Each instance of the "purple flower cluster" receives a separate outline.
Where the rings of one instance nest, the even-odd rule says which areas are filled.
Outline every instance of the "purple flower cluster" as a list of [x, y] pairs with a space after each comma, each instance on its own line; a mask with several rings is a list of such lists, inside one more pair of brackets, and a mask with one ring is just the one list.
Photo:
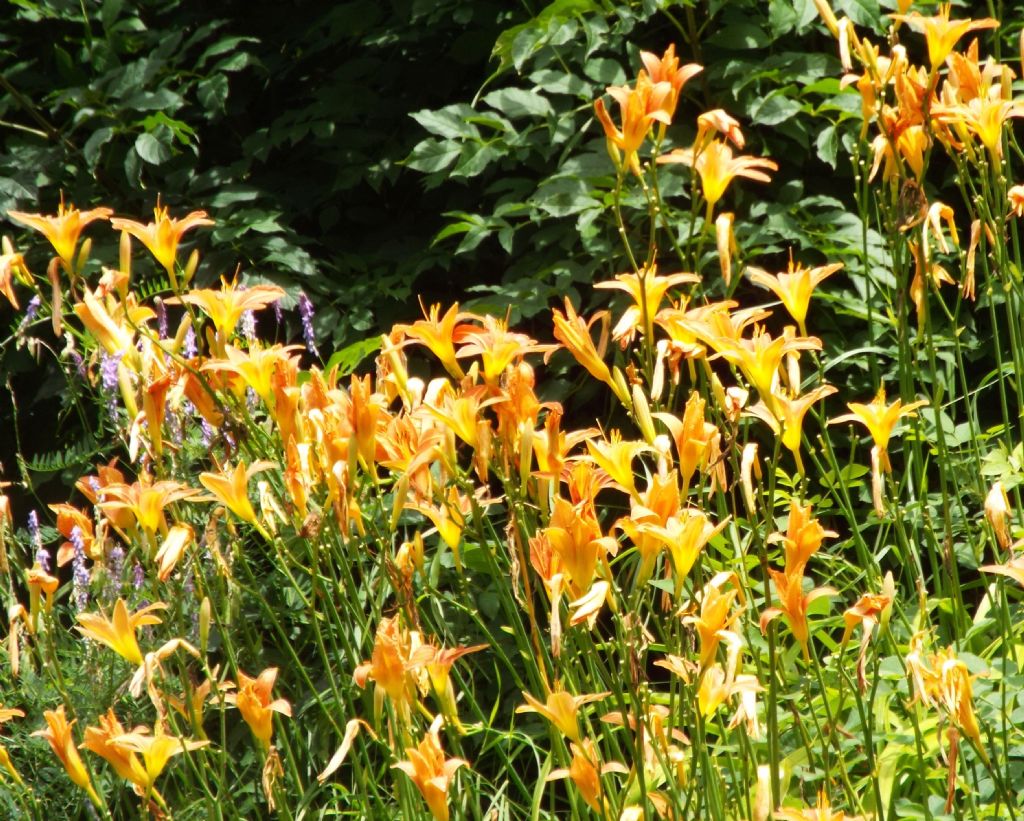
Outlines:
[[311, 301], [304, 293], [299, 295], [298, 304], [298, 308], [301, 320], [303, 332], [303, 336], [308, 350], [313, 355], [319, 357], [319, 352], [316, 345], [315, 338], [315, 333], [313, 325], [314, 313], [314, 309]]
[[29, 532], [35, 552], [35, 561], [45, 573], [49, 573], [51, 569], [51, 564], [49, 551], [43, 546], [38, 515], [36, 511], [33, 510], [28, 513], [28, 526]]
[[183, 343], [182, 352], [185, 358], [191, 359], [197, 356], [198, 352], [196, 336], [193, 328], [189, 325]]
[[80, 611], [84, 610], [88, 604], [90, 577], [90, 573], [86, 565], [86, 559], [84, 541], [80, 528], [76, 525], [71, 530], [69, 541], [73, 544], [74, 552], [72, 564], [73, 572], [73, 598], [76, 608]]

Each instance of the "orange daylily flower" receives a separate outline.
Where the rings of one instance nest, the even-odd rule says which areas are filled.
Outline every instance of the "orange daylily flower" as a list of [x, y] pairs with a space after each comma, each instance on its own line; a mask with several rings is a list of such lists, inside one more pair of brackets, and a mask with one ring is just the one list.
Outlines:
[[740, 369], [766, 403], [770, 400], [778, 382], [780, 366], [785, 356], [804, 350], [821, 350], [821, 341], [815, 337], [795, 337], [785, 334], [774, 338], [760, 325], [756, 325], [751, 339], [735, 338], [701, 330], [701, 337], [723, 358]]
[[901, 398], [890, 404], [886, 403], [885, 386], [881, 386], [874, 399], [869, 404], [857, 403], [847, 403], [851, 413], [845, 414], [830, 421], [830, 425], [846, 421], [860, 422], [867, 428], [878, 450], [881, 467], [885, 472], [891, 472], [891, 465], [887, 453], [887, 445], [900, 418], [916, 416], [916, 409], [927, 404], [926, 399], [903, 405]]
[[539, 344], [527, 335], [509, 330], [506, 321], [489, 315], [480, 317], [484, 327], [468, 325], [462, 327], [457, 339], [462, 343], [456, 354], [459, 358], [477, 355], [481, 356], [484, 380], [488, 385], [496, 386], [499, 378], [513, 361], [530, 353], [546, 352], [557, 346]]
[[136, 638], [136, 631], [143, 626], [160, 624], [163, 620], [153, 612], [169, 608], [166, 603], [156, 602], [129, 614], [125, 601], [119, 597], [115, 604], [112, 618], [108, 618], [101, 613], [84, 613], [77, 616], [79, 624], [77, 628], [83, 635], [109, 647], [132, 664], [137, 666], [143, 664], [143, 656]]
[[760, 618], [760, 630], [765, 633], [771, 621], [780, 616], [784, 618], [801, 647], [805, 659], [809, 659], [809, 629], [807, 619], [808, 606], [819, 597], [840, 595], [832, 587], [818, 587], [805, 594], [803, 590], [803, 577], [801, 573], [781, 572], [769, 568], [770, 577], [774, 581], [780, 603], [778, 607], [770, 607], [763, 611]]
[[74, 783], [85, 791], [96, 806], [102, 806], [102, 802], [92, 786], [90, 777], [78, 752], [72, 733], [73, 721], [69, 723], [66, 718], [64, 705], [60, 705], [56, 711], [45, 710], [44, 715], [47, 727], [32, 733], [32, 736], [44, 737]]
[[[49, 505], [50, 510], [57, 514], [57, 530], [65, 539], [70, 540], [73, 531], [77, 526], [82, 541], [86, 557], [94, 560], [100, 557], [95, 551], [94, 527], [92, 518], [73, 506], [65, 503]], [[73, 559], [74, 547], [70, 541], [66, 541], [59, 548], [57, 554], [57, 566], [62, 567]]]
[[[81, 232], [90, 222], [109, 218], [113, 211], [108, 208], [102, 207], [81, 212], [72, 205], [65, 206], [63, 200], [58, 207], [58, 213], [54, 216], [46, 216], [15, 211], [7, 212], [10, 218], [42, 233], [49, 240], [66, 271], [70, 274], [77, 273], [75, 256], [76, 248]], [[78, 260], [78, 269], [84, 260]]]
[[237, 278], [230, 281], [222, 276], [220, 289], [194, 289], [178, 298], [168, 299], [168, 303], [173, 304], [179, 301], [198, 306], [205, 312], [212, 322], [219, 338], [224, 341], [232, 334], [244, 312], [262, 310], [285, 296], [285, 291], [278, 286], [261, 284], [244, 288], [238, 288]]
[[425, 734], [423, 740], [415, 747], [406, 748], [407, 759], [397, 762], [393, 767], [406, 773], [421, 793], [435, 821], [449, 821], [449, 812], [447, 794], [455, 774], [460, 767], [469, 765], [466, 761], [456, 758], [445, 758], [436, 730], [432, 729]]
[[682, 163], [695, 168], [701, 179], [703, 195], [707, 204], [706, 220], [710, 223], [714, 207], [722, 197], [733, 178], [738, 176], [764, 183], [770, 182], [770, 178], [766, 171], [778, 171], [778, 166], [773, 160], [746, 155], [734, 156], [732, 148], [722, 140], [712, 139], [697, 152], [693, 149], [676, 149], [657, 158], [659, 163]]
[[114, 739], [125, 735], [126, 731], [111, 707], [107, 713], [98, 717], [99, 727], [90, 726], [85, 729], [83, 742], [80, 746], [100, 756], [108, 762], [120, 778], [128, 781], [144, 790], [147, 779], [146, 771], [134, 751], [114, 742]]
[[578, 713], [582, 706], [602, 699], [608, 696], [611, 692], [573, 696], [558, 685], [551, 691], [543, 702], [523, 691], [527, 704], [516, 707], [515, 713], [538, 713], [552, 723], [559, 732], [571, 741], [578, 742], [582, 739], [578, 721]]
[[622, 403], [627, 407], [632, 403], [624, 379], [616, 380], [603, 359], [604, 343], [596, 347], [590, 334], [590, 327], [604, 316], [604, 312], [597, 313], [587, 322], [577, 314], [567, 296], [564, 303], [566, 311], [564, 315], [557, 309], [552, 310], [554, 328], [553, 335], [592, 376], [609, 386]]
[[807, 336], [806, 321], [811, 295], [816, 287], [829, 276], [843, 268], [843, 263], [837, 263], [808, 269], [798, 262], [795, 266], [791, 255], [788, 270], [775, 276], [756, 268], [748, 268], [750, 279], [755, 283], [772, 291], [782, 302], [787, 311], [797, 323], [801, 336]]
[[930, 706], [942, 709], [964, 734], [974, 741], [983, 758], [988, 759], [983, 745], [980, 728], [973, 706], [972, 677], [964, 661], [958, 659], [952, 647], [928, 655], [927, 660], [922, 659], [920, 648], [921, 635], [917, 634], [912, 640], [910, 652], [905, 659], [914, 687], [914, 698]]
[[999, 22], [993, 18], [986, 18], [978, 20], [950, 20], [951, 3], [940, 3], [937, 15], [926, 17], [915, 11], [908, 14], [889, 14], [890, 19], [905, 23], [916, 32], [925, 34], [931, 68], [933, 73], [942, 65], [958, 41], [968, 32], [999, 27]]
[[237, 691], [224, 696], [225, 701], [236, 706], [262, 748], [269, 751], [273, 730], [273, 712], [291, 717], [292, 712], [290, 703], [284, 699], [271, 700], [272, 691], [278, 672], [278, 668], [266, 668], [255, 679], [238, 670]]
[[600, 440], [588, 439], [586, 443], [591, 460], [603, 470], [619, 488], [632, 495], [636, 493], [632, 461], [639, 453], [650, 451], [650, 446], [641, 441], [623, 440], [618, 430], [613, 430], [609, 440]]
[[430, 306], [429, 311], [424, 309], [425, 318], [408, 325], [395, 325], [394, 332], [403, 334], [405, 338], [428, 347], [439, 360], [451, 376], [461, 380], [465, 375], [456, 358], [454, 343], [459, 319], [474, 317], [473, 315], [460, 313], [458, 303], [454, 303], [442, 317], [440, 313], [441, 306], [437, 303]]
[[661, 108], [668, 116], [670, 120], [674, 116], [681, 90], [688, 80], [703, 70], [703, 66], [693, 63], [680, 66], [675, 50], [675, 44], [671, 43], [660, 58], [652, 52], [641, 51], [640, 56], [651, 82], [656, 85], [665, 82], [672, 88], [661, 104]]
[[237, 374], [245, 385], [254, 391], [268, 409], [273, 409], [275, 397], [274, 386], [275, 376], [289, 381], [289, 375], [297, 370], [300, 357], [293, 352], [303, 349], [298, 345], [283, 345], [277, 344], [265, 347], [254, 341], [245, 351], [230, 345], [225, 345], [223, 353], [226, 359], [216, 359], [208, 361], [199, 369], [203, 372], [219, 371]]
[[241, 520], [262, 529], [248, 495], [248, 481], [257, 473], [276, 467], [275, 463], [265, 460], [260, 460], [247, 467], [241, 460], [236, 465], [234, 471], [227, 469], [219, 473], [204, 472], [199, 475], [200, 483]]
[[158, 577], [161, 582], [166, 581], [170, 576], [185, 550], [194, 541], [195, 537], [193, 528], [187, 524], [179, 523], [170, 527], [168, 533], [155, 557], [158, 567]]
[[585, 506], [575, 506], [561, 497], [556, 497], [548, 528], [544, 528], [543, 534], [554, 554], [558, 556], [561, 569], [574, 587], [574, 593], [580, 595], [589, 589], [594, 579], [598, 565], [618, 548], [614, 538], [602, 536], [600, 526], [592, 511]]
[[382, 619], [377, 628], [371, 659], [357, 666], [353, 674], [354, 681], [361, 688], [365, 687], [368, 680], [373, 680], [378, 691], [387, 695], [403, 715], [407, 715], [409, 705], [415, 697], [416, 691], [414, 672], [422, 661], [419, 657], [413, 658], [414, 646], [419, 647], [418, 633], [414, 636], [403, 628], [398, 617]]
[[[700, 604], [699, 615], [688, 615], [683, 617], [682, 623], [695, 625], [698, 637], [700, 670], [705, 671], [711, 666], [724, 633], [729, 630], [742, 613], [745, 604], [743, 591], [735, 572], [719, 572], [702, 589], [699, 599]], [[734, 602], [738, 598], [741, 605], [730, 612]], [[727, 590], [723, 589], [727, 583], [733, 587]]]
[[804, 417], [811, 407], [824, 398], [837, 392], [836, 387], [829, 385], [821, 385], [801, 397], [792, 397], [783, 391], [775, 390], [768, 398], [748, 408], [745, 412], [764, 421], [781, 439], [782, 444], [793, 453], [798, 472], [803, 476], [804, 468], [800, 451], [802, 440], [802, 426]]
[[661, 541], [668, 548], [672, 561], [672, 566], [677, 582], [677, 591], [709, 541], [721, 532], [729, 522], [727, 518], [716, 525], [711, 522], [703, 511], [691, 508], [687, 508], [669, 519], [665, 526], [642, 524], [638, 529]]
[[863, 594], [855, 604], [844, 612], [845, 628], [841, 643], [842, 648], [847, 644], [854, 630], [859, 624], [863, 629], [857, 668], [858, 682], [861, 692], [865, 692], [866, 686], [865, 670], [867, 651], [874, 628], [883, 617], [892, 604], [892, 595], [884, 594]]
[[825, 537], [836, 538], [838, 534], [833, 531], [825, 530], [817, 519], [812, 517], [812, 505], [801, 506], [797, 501], [791, 500], [786, 534], [776, 533], [769, 537], [769, 541], [782, 541], [784, 551], [786, 572], [792, 576], [801, 575], [810, 557], [819, 550]]
[[145, 245], [168, 274], [172, 285], [176, 289], [177, 279], [175, 269], [177, 249], [182, 237], [186, 231], [199, 226], [210, 226], [215, 224], [213, 220], [208, 219], [206, 211], [194, 211], [181, 219], [169, 218], [167, 207], [162, 207], [158, 204], [154, 209], [154, 221], [148, 224], [121, 218], [111, 218], [111, 224], [114, 229], [124, 231], [138, 239]]
[[570, 767], [553, 770], [547, 777], [547, 781], [569, 778], [573, 781], [587, 805], [602, 817], [607, 817], [607, 805], [603, 793], [600, 776], [612, 772], [624, 774], [629, 772], [628, 768], [618, 762], [610, 762], [600, 765], [597, 747], [589, 737], [578, 743], [571, 743], [570, 748], [573, 754]]
[[627, 167], [639, 177], [640, 167], [638, 153], [655, 121], [667, 125], [671, 124], [671, 115], [665, 110], [675, 92], [670, 82], [653, 82], [644, 71], [637, 76], [636, 88], [609, 86], [606, 91], [619, 103], [622, 126], [621, 130], [614, 124], [601, 97], [594, 102], [595, 112], [605, 131], [609, 154], [620, 169]]
[[197, 498], [199, 491], [172, 480], [160, 480], [155, 482], [144, 472], [134, 484], [108, 484], [101, 488], [99, 507], [106, 513], [129, 512], [134, 518], [135, 523], [152, 539], [158, 531], [165, 535], [168, 529], [164, 509], [176, 501]]
[[612, 332], [612, 338], [625, 344], [631, 340], [636, 330], [640, 329], [645, 337], [650, 338], [653, 330], [653, 321], [669, 288], [685, 283], [699, 283], [701, 278], [695, 273], [678, 273], [659, 277], [655, 266], [644, 272], [643, 276], [633, 273], [625, 273], [617, 275], [614, 280], [595, 283], [594, 287], [604, 289], [616, 289], [624, 291], [632, 297], [634, 304], [628, 307]]
[[146, 796], [151, 794], [155, 783], [165, 768], [171, 757], [207, 746], [210, 742], [206, 740], [185, 739], [165, 733], [162, 722], [158, 721], [154, 726], [154, 733], [143, 732], [145, 728], [111, 738], [107, 743], [120, 749], [123, 753], [136, 753], [142, 757], [142, 764], [138, 771], [142, 778], [141, 782], [136, 782]]
[[37, 563], [25, 573], [26, 584], [29, 589], [32, 630], [36, 628], [38, 619], [40, 594], [46, 594], [45, 606], [48, 613], [52, 609], [54, 596], [59, 587], [59, 579], [54, 577], [42, 570], [41, 566]]
[[[18, 310], [20, 307], [13, 289], [13, 282], [15, 270], [27, 277], [28, 273], [22, 254], [11, 251], [0, 254], [0, 294], [4, 295], [14, 309]], [[5, 237], [4, 244], [5, 252], [7, 247]]]
[[[705, 419], [705, 401], [695, 389], [685, 404], [682, 420], [670, 413], [657, 413], [653, 416], [663, 422], [668, 428], [674, 442], [683, 486], [682, 495], [686, 495], [693, 475], [698, 468], [702, 471], [707, 470], [712, 457], [718, 452], [721, 435], [718, 427]], [[724, 486], [724, 471], [720, 483]]]

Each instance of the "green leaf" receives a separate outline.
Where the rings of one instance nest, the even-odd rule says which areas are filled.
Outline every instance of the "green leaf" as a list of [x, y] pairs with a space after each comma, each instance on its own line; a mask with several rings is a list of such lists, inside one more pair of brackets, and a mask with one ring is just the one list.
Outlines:
[[146, 132], [139, 135], [135, 142], [135, 151], [142, 160], [153, 165], [159, 165], [169, 159], [171, 155], [170, 148], [162, 142], [152, 133]]
[[83, 154], [89, 166], [94, 168], [98, 163], [103, 145], [110, 141], [114, 134], [114, 129], [110, 127], [105, 127], [98, 129], [92, 133], [86, 142], [83, 147]]
[[820, 132], [817, 136], [815, 142], [819, 158], [835, 170], [837, 166], [837, 157], [839, 142], [837, 131], [835, 125], [831, 125]]
[[201, 81], [197, 86], [196, 91], [197, 99], [202, 106], [209, 111], [224, 111], [229, 91], [228, 78], [222, 74], [216, 74]]
[[343, 377], [353, 373], [365, 358], [380, 349], [380, 337], [376, 336], [360, 340], [351, 344], [332, 354], [325, 366], [325, 371], [329, 371], [336, 367], [338, 368], [338, 376]]
[[538, 93], [516, 88], [497, 89], [483, 97], [483, 102], [500, 111], [513, 119], [524, 117], [545, 117], [553, 115], [554, 111], [549, 101]]
[[845, 14], [851, 21], [857, 25], [879, 29], [881, 25], [881, 11], [878, 0], [835, 0], [834, 9], [838, 18]]
[[587, 61], [583, 70], [586, 75], [597, 82], [607, 85], [623, 85], [626, 81], [626, 73], [618, 61], [607, 58], [595, 58]]
[[412, 118], [430, 133], [450, 139], [474, 139], [480, 136], [478, 129], [471, 124], [467, 123], [467, 119], [478, 113], [471, 106], [464, 104], [455, 104], [436, 110], [422, 110], [411, 114]]
[[793, 90], [790, 86], [772, 93], [751, 110], [751, 118], [756, 122], [763, 125], [776, 125], [790, 119], [801, 110], [801, 104], [785, 95]]
[[450, 166], [462, 152], [459, 145], [448, 140], [438, 140], [434, 138], [428, 138], [416, 145], [411, 153], [403, 162], [408, 167], [421, 172], [430, 173], [440, 171]]

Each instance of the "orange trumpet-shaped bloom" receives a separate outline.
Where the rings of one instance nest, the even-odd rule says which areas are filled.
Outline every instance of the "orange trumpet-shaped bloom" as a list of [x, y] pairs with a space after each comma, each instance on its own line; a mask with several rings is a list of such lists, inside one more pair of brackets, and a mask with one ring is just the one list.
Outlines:
[[786, 534], [774, 534], [771, 540], [783, 542], [786, 572], [792, 576], [801, 575], [810, 557], [819, 550], [825, 537], [835, 538], [838, 534], [829, 530], [825, 530], [817, 519], [813, 518], [811, 505], [802, 506], [795, 501], [791, 501]]
[[240, 460], [233, 471], [227, 470], [220, 473], [205, 472], [200, 474], [200, 483], [240, 519], [251, 524], [259, 526], [257, 517], [248, 495], [248, 481], [255, 474], [277, 466], [272, 461], [260, 460], [247, 467]]
[[44, 717], [47, 727], [31, 734], [44, 738], [60, 761], [73, 783], [86, 791], [92, 801], [99, 807], [101, 802], [91, 783], [91, 780], [77, 749], [72, 732], [75, 721], [68, 723], [63, 704], [54, 711], [44, 711]]
[[761, 632], [765, 633], [771, 621], [780, 616], [784, 618], [801, 647], [805, 658], [809, 658], [809, 628], [807, 620], [808, 606], [815, 600], [824, 596], [836, 596], [839, 592], [830, 587], [822, 587], [816, 588], [805, 594], [803, 590], [803, 574], [793, 574], [769, 569], [769, 573], [776, 587], [780, 602], [778, 607], [768, 608], [762, 612], [760, 619]]
[[143, 657], [136, 638], [136, 631], [143, 626], [160, 624], [162, 620], [153, 611], [167, 609], [168, 605], [161, 602], [154, 603], [130, 614], [123, 599], [119, 598], [115, 604], [112, 618], [108, 618], [101, 613], [84, 613], [77, 616], [79, 624], [78, 630], [85, 636], [106, 645], [134, 665], [142, 665]]
[[236, 692], [225, 695], [224, 700], [235, 705], [250, 728], [254, 736], [264, 750], [269, 750], [273, 731], [273, 712], [291, 717], [292, 712], [290, 703], [284, 699], [272, 699], [272, 692], [278, 672], [278, 668], [266, 668], [255, 679], [238, 670]]
[[701, 177], [702, 191], [707, 204], [707, 215], [709, 220], [714, 207], [722, 197], [732, 180], [738, 176], [764, 183], [770, 182], [770, 176], [765, 172], [778, 170], [778, 166], [773, 160], [746, 155], [734, 156], [732, 148], [721, 140], [714, 139], [709, 141], [698, 151], [691, 149], [676, 149], [658, 158], [658, 163], [681, 163], [693, 167]]
[[798, 471], [801, 475], [805, 472], [800, 451], [802, 440], [802, 425], [807, 412], [820, 400], [837, 392], [836, 388], [830, 385], [821, 385], [801, 397], [792, 397], [782, 391], [775, 391], [768, 397], [768, 403], [762, 401], [751, 407], [746, 411], [767, 423], [776, 434], [781, 436], [781, 443], [793, 453]]
[[629, 394], [624, 382], [620, 385], [615, 379], [602, 357], [604, 346], [603, 341], [599, 349], [595, 344], [590, 334], [590, 327], [604, 316], [603, 312], [596, 314], [587, 322], [576, 313], [568, 297], [565, 297], [565, 315], [556, 309], [552, 310], [555, 337], [590, 374], [610, 387], [622, 403], [628, 407], [631, 401]]
[[110, 219], [113, 229], [125, 231], [139, 240], [146, 246], [163, 268], [167, 271], [172, 284], [176, 283], [175, 265], [178, 246], [185, 232], [195, 227], [215, 225], [214, 220], [208, 219], [206, 211], [194, 211], [181, 219], [169, 218], [167, 207], [157, 205], [154, 209], [154, 221], [147, 224], [131, 220], [119, 218]]
[[[743, 612], [744, 595], [736, 574], [731, 572], [720, 572], [705, 585], [700, 596], [699, 615], [688, 615], [683, 618], [683, 624], [693, 624], [697, 631], [699, 647], [699, 666], [701, 671], [707, 671], [714, 660], [718, 647], [725, 632], [730, 630], [733, 624]], [[741, 606], [733, 608], [733, 603], [738, 598]], [[724, 589], [726, 584], [732, 584], [732, 589]]]
[[625, 273], [617, 275], [614, 280], [595, 283], [596, 288], [622, 290], [631, 296], [634, 304], [627, 308], [612, 332], [613, 339], [629, 342], [638, 327], [649, 339], [653, 328], [653, 321], [669, 288], [685, 283], [691, 284], [700, 282], [700, 277], [696, 274], [683, 272], [664, 276], [657, 276], [656, 268], [652, 268], [640, 276], [634, 273]]
[[460, 767], [469, 765], [466, 761], [456, 758], [446, 759], [436, 731], [432, 730], [425, 733], [423, 740], [415, 747], [406, 748], [407, 759], [396, 763], [393, 767], [406, 773], [421, 793], [435, 821], [448, 821], [449, 813], [447, 794], [455, 774]]
[[637, 78], [636, 88], [611, 86], [606, 90], [619, 104], [622, 126], [621, 130], [615, 125], [607, 111], [603, 99], [595, 100], [595, 112], [605, 131], [609, 153], [620, 168], [627, 167], [635, 174], [641, 174], [638, 153], [655, 121], [667, 125], [671, 124], [671, 115], [665, 110], [673, 95], [673, 86], [668, 82], [653, 83], [644, 71]]
[[8, 211], [10, 218], [40, 232], [49, 240], [67, 272], [72, 273], [75, 269], [75, 251], [82, 230], [92, 221], [108, 219], [113, 212], [111, 209], [103, 207], [81, 212], [72, 205], [65, 206], [62, 201], [55, 216], [46, 216], [15, 211]]
[[681, 90], [688, 80], [703, 70], [703, 66], [693, 63], [680, 66], [674, 43], [669, 45], [663, 55], [659, 58], [655, 53], [642, 51], [640, 56], [651, 82], [656, 85], [664, 82], [669, 84], [671, 91], [665, 98], [661, 104], [662, 109], [670, 119], [674, 116]]
[[770, 402], [775, 387], [778, 383], [779, 369], [785, 356], [802, 350], [821, 350], [821, 341], [814, 337], [795, 337], [783, 335], [773, 338], [762, 326], [757, 325], [750, 339], [735, 339], [727, 336], [710, 334], [704, 340], [723, 358], [740, 369], [749, 381], [758, 391], [763, 401]]
[[106, 743], [116, 746], [122, 754], [137, 753], [143, 760], [140, 768], [141, 782], [136, 782], [145, 796], [150, 794], [156, 781], [165, 768], [171, 757], [206, 746], [210, 741], [188, 739], [166, 734], [160, 721], [155, 724], [153, 733], [143, 732], [144, 727], [134, 732], [113, 737]]
[[600, 700], [608, 696], [609, 692], [574, 696], [562, 689], [560, 685], [551, 691], [543, 702], [528, 693], [522, 692], [527, 704], [516, 708], [516, 713], [538, 713], [552, 723], [559, 732], [571, 741], [578, 742], [582, 739], [578, 721], [579, 710], [583, 705]]
[[406, 713], [408, 705], [415, 697], [416, 690], [414, 673], [424, 659], [413, 658], [414, 646], [413, 636], [402, 628], [399, 617], [382, 619], [377, 628], [371, 659], [357, 666], [353, 674], [354, 681], [360, 687], [365, 687], [368, 680], [373, 680], [377, 688], [385, 693], [397, 707]]
[[[20, 275], [28, 276], [27, 271], [22, 254], [13, 252], [13, 247], [9, 251], [0, 255], [0, 294], [4, 295], [15, 310], [19, 309], [19, 304], [13, 288], [13, 283], [16, 270]], [[5, 237], [4, 251], [8, 248]]]
[[628, 768], [619, 762], [610, 762], [600, 765], [597, 747], [590, 738], [582, 740], [579, 744], [571, 743], [570, 748], [573, 755], [569, 768], [554, 769], [547, 777], [548, 781], [566, 778], [571, 779], [588, 806], [602, 817], [607, 817], [607, 804], [602, 792], [601, 775], [612, 772], [625, 774], [629, 772]]
[[457, 379], [462, 379], [465, 375], [456, 357], [454, 346], [459, 320], [465, 318], [472, 318], [471, 314], [459, 313], [459, 306], [456, 302], [441, 317], [439, 304], [430, 305], [429, 311], [424, 310], [425, 318], [408, 325], [396, 325], [394, 331], [403, 333], [405, 338], [426, 346], [440, 361], [450, 375]]
[[575, 506], [558, 496], [554, 503], [554, 508], [548, 527], [542, 531], [553, 552], [558, 556], [562, 570], [574, 586], [574, 593], [581, 594], [589, 589], [593, 581], [599, 563], [618, 547], [612, 537], [602, 537], [600, 526], [592, 512], [585, 506]]
[[978, 20], [950, 20], [951, 3], [941, 3], [939, 7], [938, 14], [926, 17], [918, 12], [911, 12], [907, 14], [890, 14], [890, 19], [906, 23], [912, 30], [925, 35], [932, 72], [942, 65], [958, 41], [968, 32], [999, 27], [999, 21], [993, 18], [986, 18]]
[[220, 289], [194, 289], [181, 296], [180, 301], [200, 307], [211, 320], [217, 333], [222, 339], [226, 339], [234, 330], [243, 314], [247, 311], [262, 310], [285, 296], [285, 291], [278, 286], [268, 285], [255, 285], [243, 289], [238, 287], [237, 280], [228, 281], [226, 277], [222, 277]]
[[114, 742], [114, 739], [125, 735], [126, 731], [111, 707], [107, 713], [98, 717], [99, 727], [90, 726], [85, 729], [83, 742], [80, 748], [89, 750], [107, 761], [119, 776], [144, 790], [147, 782], [147, 773], [134, 751]]
[[811, 268], [807, 268], [797, 262], [795, 267], [791, 256], [789, 263], [788, 271], [773, 276], [762, 270], [754, 268], [749, 269], [749, 276], [753, 282], [772, 291], [782, 302], [785, 308], [797, 323], [801, 336], [807, 336], [806, 319], [812, 294], [815, 288], [828, 277], [842, 268], [843, 264], [839, 263]]
[[172, 480], [161, 480], [153, 482], [147, 474], [141, 474], [139, 480], [130, 485], [124, 484], [109, 484], [101, 489], [102, 501], [98, 504], [105, 514], [126, 511], [134, 517], [136, 523], [148, 536], [153, 537], [158, 531], [164, 534], [168, 531], [164, 511], [167, 506], [178, 500], [191, 499], [199, 495], [197, 490]]
[[860, 422], [866, 426], [878, 450], [881, 468], [887, 472], [891, 472], [891, 464], [888, 459], [887, 446], [897, 423], [902, 418], [916, 416], [916, 409], [927, 404], [924, 399], [903, 405], [901, 398], [890, 404], [886, 404], [886, 393], [883, 385], [869, 404], [857, 403], [847, 403], [851, 412], [831, 420], [830, 425], [846, 421]]

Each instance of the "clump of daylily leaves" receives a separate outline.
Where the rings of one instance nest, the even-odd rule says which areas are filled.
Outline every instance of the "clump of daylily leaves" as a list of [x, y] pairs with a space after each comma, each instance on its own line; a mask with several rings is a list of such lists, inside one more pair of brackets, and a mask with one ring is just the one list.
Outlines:
[[[818, 3], [863, 102], [862, 144], [872, 153], [858, 196], [876, 196], [916, 323], [892, 317], [897, 343], [891, 381], [858, 396], [824, 381], [830, 366], [811, 301], [844, 264], [821, 260], [770, 273], [740, 258], [733, 213], [720, 210], [736, 178], [767, 184], [776, 162], [747, 154], [741, 124], [721, 108], [699, 114], [692, 144], [671, 146], [696, 66], [647, 52], [632, 85], [608, 88], [619, 117], [595, 101], [616, 175], [612, 208], [631, 269], [595, 286], [625, 295], [617, 309], [582, 315], [569, 299], [553, 310], [550, 341], [536, 340], [498, 317], [438, 304], [382, 337], [374, 373], [346, 375], [318, 366], [308, 303], [299, 300], [307, 346], [280, 343], [287, 292], [271, 283], [197, 286], [198, 250], [181, 263], [179, 245], [213, 220], [200, 210], [176, 220], [159, 204], [149, 224], [62, 204], [53, 217], [11, 211], [10, 219], [43, 233], [54, 249], [43, 278], [5, 238], [0, 291], [22, 313], [16, 339], [47, 335], [69, 373], [95, 395], [110, 457], [77, 480], [72, 499], [19, 519], [0, 495], [0, 564], [8, 623], [0, 724], [33, 721], [69, 779], [99, 815], [118, 818], [131, 794], [145, 816], [296, 814], [333, 807], [361, 816], [802, 819], [941, 817], [967, 805], [975, 817], [1016, 817], [1021, 727], [1010, 720], [1018, 596], [1002, 579], [1024, 585], [1008, 476], [988, 486], [976, 451], [976, 501], [962, 533], [944, 529], [943, 509], [920, 515], [938, 471], [946, 511], [965, 502], [945, 480], [959, 457], [923, 422], [959, 408], [977, 425], [968, 390], [943, 399], [909, 362], [936, 363], [929, 299], [955, 319], [967, 304], [945, 305], [937, 288], [961, 265], [961, 298], [974, 298], [977, 267], [989, 289], [1003, 281], [1007, 318], [1023, 294], [1002, 263], [1024, 196], [1006, 181], [1013, 70], [956, 43], [996, 22], [894, 13], [894, 27], [925, 33], [930, 65], [916, 68], [894, 38], [890, 58]], [[962, 258], [953, 207], [928, 198], [924, 173], [935, 145], [949, 153], [974, 218]], [[29, 740], [0, 747], [5, 784], [27, 815], [40, 817], [48, 785], [24, 774]], [[960, 590], [972, 568], [957, 570], [953, 538], [996, 549], [975, 615]], [[679, 247], [657, 176], [690, 173], [689, 239]], [[543, 380], [569, 371], [599, 397], [582, 411], [552, 397]], [[636, 253], [621, 207], [631, 186], [649, 203], [643, 253]], [[1006, 377], [1024, 356], [1015, 346], [993, 383], [1007, 412], [1018, 407], [1019, 382]], [[116, 268], [93, 260], [91, 237], [105, 224], [121, 235]], [[148, 249], [164, 288], [141, 297], [134, 242]], [[656, 238], [673, 235], [683, 272], [668, 273]], [[741, 274], [778, 302], [738, 298]], [[52, 701], [42, 707], [23, 690], [42, 681]], [[76, 677], [109, 682], [86, 695]]]

